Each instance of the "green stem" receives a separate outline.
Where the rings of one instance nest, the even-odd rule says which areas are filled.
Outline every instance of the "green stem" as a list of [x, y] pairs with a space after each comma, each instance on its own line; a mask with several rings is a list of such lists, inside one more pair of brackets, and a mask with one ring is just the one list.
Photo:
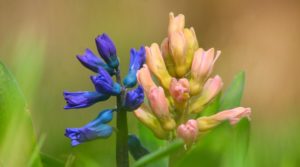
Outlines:
[[180, 160], [185, 152], [184, 145], [183, 147], [184, 143], [183, 142], [183, 145], [179, 148], [178, 149], [176, 152], [170, 154], [169, 159], [169, 165], [167, 166], [171, 167], [175, 167], [178, 163], [178, 160]]
[[[118, 132], [117, 130], [116, 147], [116, 155], [117, 167], [127, 167], [129, 166], [128, 145], [128, 134], [127, 117], [127, 113], [122, 107], [124, 96], [124, 89], [122, 85], [122, 91], [120, 96], [119, 94], [117, 97], [117, 126]], [[116, 74], [116, 80], [121, 86], [122, 84], [121, 81], [120, 71], [121, 70], [117, 69]]]

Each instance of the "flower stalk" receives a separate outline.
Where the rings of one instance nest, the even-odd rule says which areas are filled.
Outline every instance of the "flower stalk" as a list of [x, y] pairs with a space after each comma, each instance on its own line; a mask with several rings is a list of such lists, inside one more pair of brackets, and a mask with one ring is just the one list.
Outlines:
[[124, 99], [125, 89], [121, 82], [120, 69], [119, 71], [119, 67], [116, 72], [116, 82], [121, 85], [122, 88], [121, 93], [120, 95], [117, 95], [117, 129], [116, 148], [116, 155], [117, 167], [127, 167], [129, 166], [128, 147], [128, 132], [127, 117], [127, 113], [122, 106]]

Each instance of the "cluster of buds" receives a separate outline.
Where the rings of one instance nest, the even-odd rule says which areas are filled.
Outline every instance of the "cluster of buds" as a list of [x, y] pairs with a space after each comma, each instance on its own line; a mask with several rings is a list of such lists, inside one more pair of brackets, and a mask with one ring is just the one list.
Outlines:
[[[83, 66], [84, 66], [97, 74], [90, 77], [90, 78], [95, 88], [95, 91], [64, 92], [64, 97], [67, 103], [64, 109], [75, 109], [88, 107], [98, 102], [107, 100], [112, 96], [122, 96], [122, 110], [117, 112], [132, 111], [138, 108], [143, 103], [144, 97], [144, 92], [142, 86], [139, 85], [133, 89], [137, 82], [136, 73], [143, 65], [145, 61], [145, 48], [142, 46], [139, 50], [131, 49], [130, 54], [130, 63], [128, 73], [121, 84], [120, 80], [117, 82], [113, 80], [112, 76], [116, 75], [116, 77], [120, 75], [118, 58], [115, 45], [108, 35], [102, 34], [95, 39], [98, 51], [102, 59], [94, 54], [90, 49], [87, 49], [83, 55], [78, 55], [77, 58]], [[112, 120], [114, 111], [118, 109], [107, 109], [102, 111], [96, 119], [80, 128], [67, 128], [64, 135], [71, 139], [72, 146], [75, 146], [83, 142], [99, 138], [107, 138], [113, 133], [113, 129], [108, 123]], [[133, 88], [130, 90], [127, 88]]]
[[[218, 75], [211, 77], [213, 67], [221, 52], [213, 49], [206, 50], [199, 48], [196, 35], [193, 28], [185, 28], [185, 17], [181, 14], [175, 17], [171, 12], [169, 18], [168, 36], [162, 42], [160, 48], [158, 44], [154, 43], [149, 47], [145, 47], [146, 53], [146, 64], [138, 71], [137, 76], [138, 83], [143, 86], [145, 94], [148, 100], [149, 105], [144, 104], [134, 111], [135, 116], [146, 126], [151, 129], [155, 136], [161, 139], [167, 140], [171, 140], [177, 137], [182, 138], [186, 144], [191, 144], [195, 142], [200, 135], [208, 131], [227, 119], [232, 124], [236, 124], [242, 117], [249, 117], [251, 112], [250, 108], [246, 108], [240, 107], [220, 112], [214, 115], [206, 117], [197, 117], [202, 110], [221, 92], [223, 85], [222, 79]], [[159, 81], [154, 83], [153, 79]]]

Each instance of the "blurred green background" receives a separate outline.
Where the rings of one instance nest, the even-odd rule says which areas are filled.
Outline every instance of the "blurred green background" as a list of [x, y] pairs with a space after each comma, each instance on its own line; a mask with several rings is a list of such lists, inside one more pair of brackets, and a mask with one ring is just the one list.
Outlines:
[[[71, 148], [69, 139], [63, 136], [65, 127], [80, 127], [95, 117], [99, 111], [112, 105], [115, 99], [111, 98], [109, 102], [99, 103], [87, 109], [63, 111], [64, 102], [62, 91], [92, 90], [93, 86], [88, 78], [92, 73], [86, 69], [76, 60], [75, 55], [83, 53], [86, 47], [96, 51], [94, 39], [97, 35], [106, 32], [111, 36], [115, 43], [122, 63], [121, 68], [124, 76], [127, 70], [129, 58], [129, 49], [133, 47], [138, 48], [142, 45], [149, 45], [153, 42], [160, 43], [167, 34], [168, 13], [172, 11], [176, 14], [183, 13], [186, 17], [186, 26], [194, 26], [200, 46], [206, 49], [213, 47], [221, 50], [222, 54], [215, 67], [214, 73], [221, 75], [227, 87], [235, 74], [244, 69], [246, 73], [246, 85], [242, 105], [253, 109], [249, 152], [247, 160], [249, 166], [282, 166], [287, 167], [300, 165], [299, 121], [300, 97], [299, 58], [300, 44], [300, 1], [255, 0], [251, 1], [226, 0], [222, 1], [184, 0], [173, 1], [149, 0], [50, 0], [46, 1], [38, 0], [0, 0], [0, 60], [12, 71], [19, 83], [27, 100], [33, 119], [33, 124], [38, 137], [47, 136], [41, 151], [63, 161], [70, 159], [70, 155], [85, 157], [104, 166], [115, 166], [115, 134], [107, 140], [98, 140], [83, 144], [75, 148]], [[137, 122], [130, 113], [130, 132], [137, 132]], [[201, 162], [201, 157], [196, 157], [195, 162]]]

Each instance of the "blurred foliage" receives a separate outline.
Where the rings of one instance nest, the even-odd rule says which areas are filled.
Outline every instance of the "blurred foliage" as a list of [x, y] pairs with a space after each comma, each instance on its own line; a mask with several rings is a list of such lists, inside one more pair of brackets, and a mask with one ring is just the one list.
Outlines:
[[15, 79], [2, 63], [0, 62], [0, 123], [0, 160], [1, 166], [33, 166], [42, 166], [39, 155], [39, 151], [40, 145], [35, 144], [35, 137], [30, 115], [23, 95]]

